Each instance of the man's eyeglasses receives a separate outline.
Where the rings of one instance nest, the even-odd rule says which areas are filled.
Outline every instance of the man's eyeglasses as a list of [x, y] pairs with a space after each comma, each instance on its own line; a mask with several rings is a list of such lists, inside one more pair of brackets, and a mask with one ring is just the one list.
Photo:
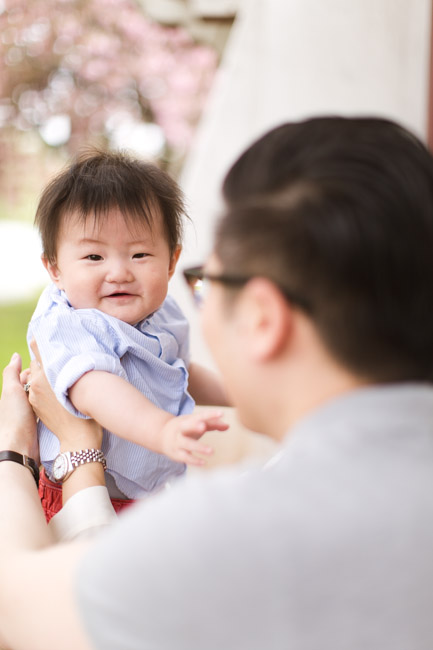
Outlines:
[[[204, 300], [207, 290], [208, 282], [217, 282], [225, 285], [229, 287], [241, 287], [251, 280], [254, 276], [246, 276], [226, 274], [217, 274], [205, 273], [203, 265], [186, 269], [183, 272], [184, 277], [191, 291], [195, 304], [200, 307]], [[282, 294], [291, 302], [297, 305], [307, 312], [311, 312], [311, 307], [307, 300], [279, 285], [277, 285]]]
[[234, 287], [240, 287], [248, 282], [251, 278], [249, 277], [235, 276], [223, 274], [214, 274], [206, 273], [203, 266], [189, 268], [184, 270], [183, 274], [189, 288], [190, 288], [195, 304], [200, 307], [202, 304], [207, 291], [208, 282], [216, 282]]

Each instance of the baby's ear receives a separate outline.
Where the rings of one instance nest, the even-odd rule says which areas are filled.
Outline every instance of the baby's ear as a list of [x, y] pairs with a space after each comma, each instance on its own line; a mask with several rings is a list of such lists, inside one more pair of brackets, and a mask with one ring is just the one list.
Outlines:
[[169, 279], [172, 277], [175, 271], [182, 249], [181, 245], [177, 246], [171, 258], [169, 268]]
[[60, 280], [61, 276], [59, 268], [55, 262], [50, 262], [43, 253], [41, 257], [42, 262], [48, 273], [52, 281], [60, 288]]

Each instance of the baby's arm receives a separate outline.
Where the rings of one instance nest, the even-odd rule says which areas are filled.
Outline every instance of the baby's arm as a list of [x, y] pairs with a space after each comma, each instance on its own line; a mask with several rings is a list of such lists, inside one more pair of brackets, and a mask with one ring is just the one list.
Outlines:
[[196, 363], [191, 363], [188, 368], [189, 378], [188, 391], [198, 405], [206, 405], [231, 406], [221, 380], [215, 372]]
[[216, 412], [195, 414], [175, 417], [156, 406], [122, 377], [103, 371], [91, 371], [82, 376], [69, 390], [69, 397], [76, 409], [96, 420], [105, 428], [122, 438], [141, 445], [151, 450], [165, 455], [176, 461], [197, 464], [204, 463], [195, 454], [209, 455], [213, 449], [197, 441], [206, 431], [214, 429], [225, 430], [228, 426], [221, 422], [221, 414]]

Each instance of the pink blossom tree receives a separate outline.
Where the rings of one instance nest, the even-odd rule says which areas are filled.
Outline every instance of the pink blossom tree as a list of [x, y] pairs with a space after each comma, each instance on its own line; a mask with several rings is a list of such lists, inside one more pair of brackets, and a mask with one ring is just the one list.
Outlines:
[[44, 130], [56, 120], [65, 127], [59, 142], [70, 154], [89, 140], [108, 139], [119, 123], [154, 123], [161, 127], [165, 139], [166, 151], [182, 156], [188, 148], [212, 82], [217, 64], [217, 54], [211, 47], [194, 42], [185, 29], [162, 26], [149, 20], [135, 0], [0, 0], [0, 128], [12, 128], [22, 131], [35, 130], [44, 137]]

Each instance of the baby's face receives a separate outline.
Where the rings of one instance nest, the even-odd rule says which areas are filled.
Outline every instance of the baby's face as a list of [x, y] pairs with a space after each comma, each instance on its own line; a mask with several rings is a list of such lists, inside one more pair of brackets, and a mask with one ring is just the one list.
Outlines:
[[69, 301], [74, 308], [95, 308], [132, 325], [136, 324], [148, 316], [161, 306], [167, 294], [169, 280], [174, 272], [181, 248], [171, 255], [165, 238], [161, 216], [155, 217], [151, 232], [145, 224], [135, 224], [129, 229], [120, 211], [113, 207], [97, 225], [91, 217], [84, 223], [73, 214], [64, 219], [59, 232], [56, 264], [51, 264], [45, 259], [44, 264], [56, 285], [65, 292]]

